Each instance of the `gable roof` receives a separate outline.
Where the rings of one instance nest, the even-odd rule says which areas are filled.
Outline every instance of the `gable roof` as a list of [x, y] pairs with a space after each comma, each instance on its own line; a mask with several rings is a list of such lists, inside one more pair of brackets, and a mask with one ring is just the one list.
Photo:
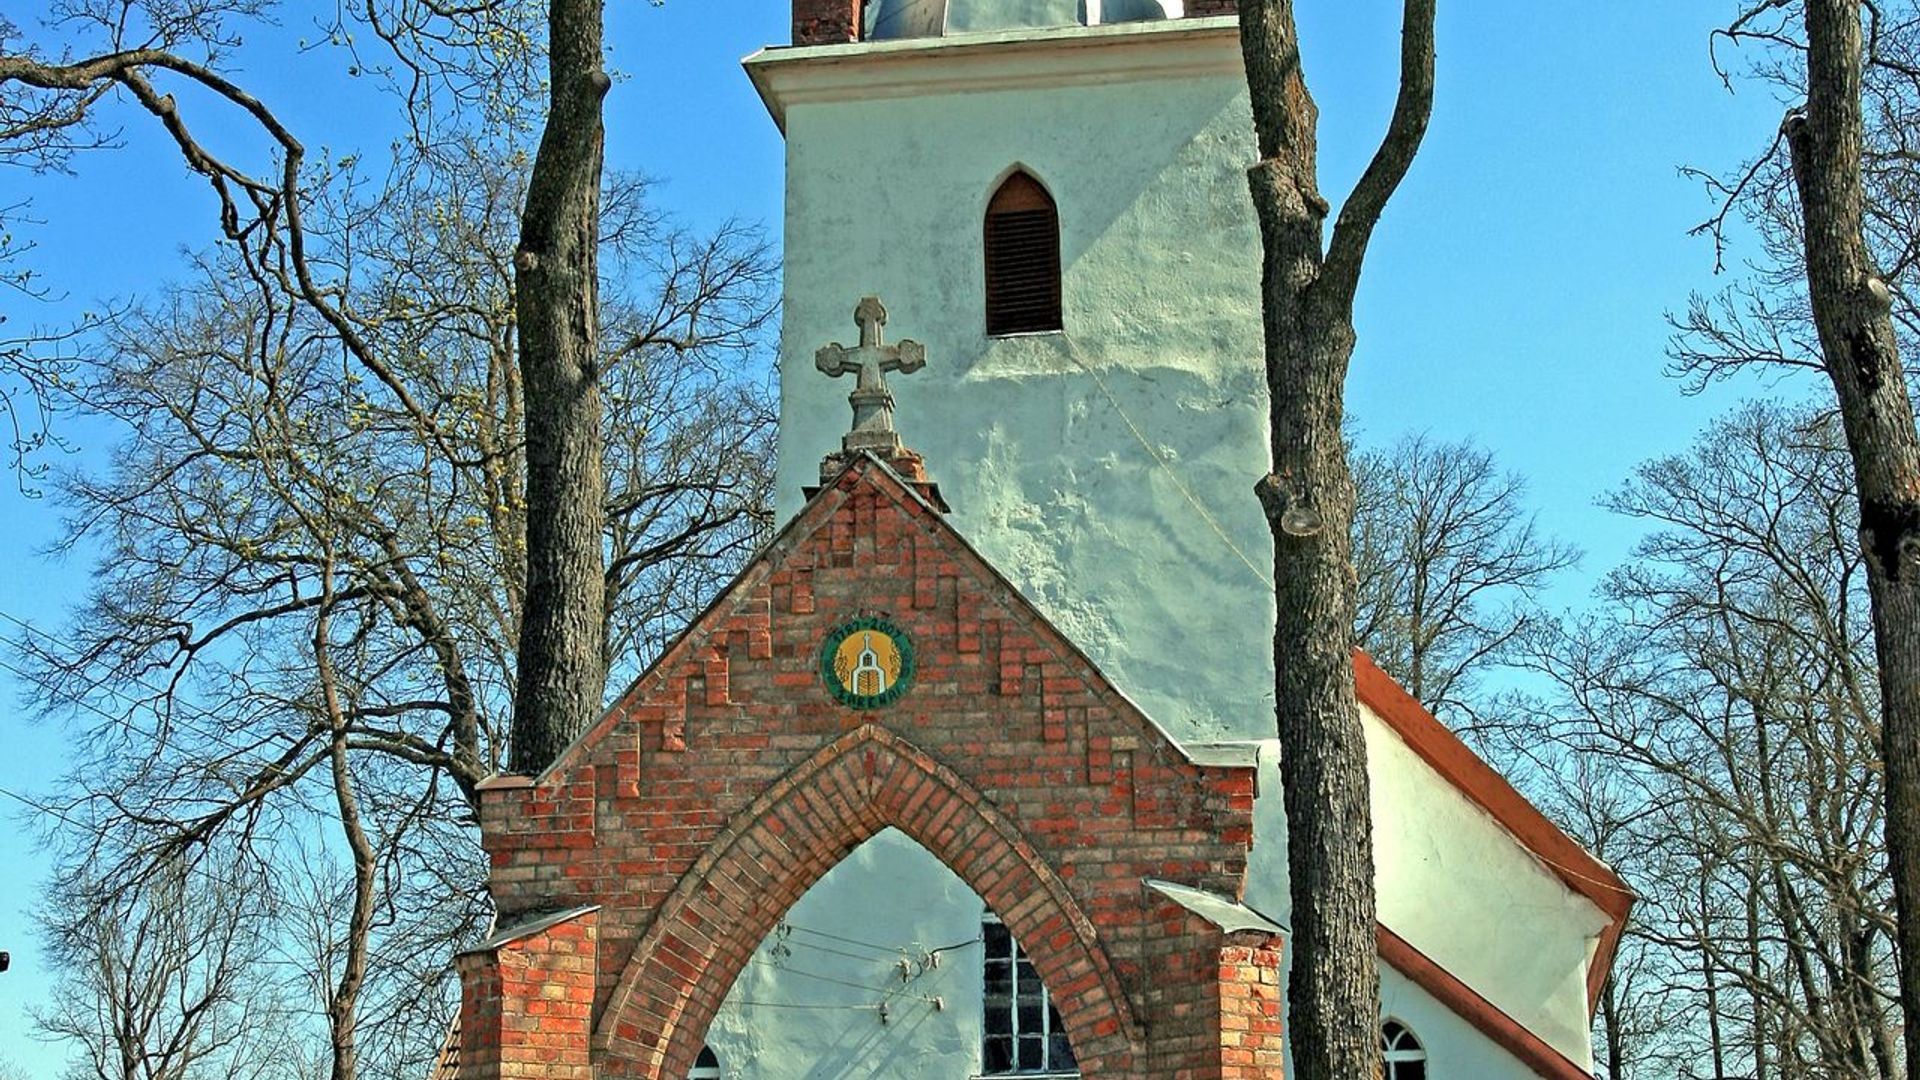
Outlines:
[[588, 747], [621, 718], [623, 704], [636, 695], [656, 674], [683, 661], [688, 647], [718, 612], [730, 607], [749, 584], [829, 522], [838, 503], [831, 493], [865, 486], [894, 500], [913, 517], [928, 522], [941, 540], [951, 544], [972, 570], [999, 588], [1007, 602], [1019, 609], [1033, 628], [1074, 661], [1098, 684], [1101, 691], [1116, 696], [1161, 740], [1191, 765], [1251, 767], [1253, 759], [1228, 752], [1224, 757], [1213, 744], [1195, 749], [1183, 744], [1121, 688], [1114, 684], [1079, 644], [1057, 629], [1039, 608], [945, 518], [945, 509], [922, 492], [922, 485], [901, 476], [885, 460], [866, 450], [851, 458], [837, 478], [812, 490], [807, 503], [762, 547], [700, 613], [694, 617], [651, 664], [627, 686], [596, 722], [574, 740], [545, 769], [530, 779], [507, 778], [506, 784], [541, 784], [577, 763]]
[[1612, 869], [1571, 838], [1405, 690], [1363, 650], [1354, 651], [1356, 697], [1394, 730], [1419, 757], [1471, 801], [1483, 809], [1553, 874], [1610, 918], [1587, 969], [1589, 1015], [1596, 1009], [1635, 894]]
[[[1031, 625], [1119, 699], [1167, 745], [1193, 765], [1252, 767], [1261, 741], [1184, 745], [1111, 681], [1078, 644], [1059, 631], [1006, 576], [945, 519], [942, 508], [879, 457], [864, 452], [854, 457], [836, 479], [822, 486], [717, 596], [621, 694], [614, 705], [535, 778], [498, 778], [486, 784], [508, 786], [539, 784], [574, 766], [590, 746], [621, 718], [625, 702], [636, 697], [656, 674], [681, 664], [698, 636], [756, 580], [829, 522], [840, 501], [832, 495], [865, 487], [883, 495], [930, 528], [977, 572], [1029, 616]], [[1613, 870], [1582, 848], [1389, 676], [1363, 650], [1354, 651], [1356, 697], [1402, 738], [1434, 771], [1485, 812], [1567, 886], [1607, 914], [1609, 921], [1588, 964], [1587, 985], [1590, 1011], [1597, 1006], [1634, 894]], [[1489, 1014], [1483, 997], [1382, 926], [1382, 957], [1410, 975], [1441, 1000], [1500, 1042], [1507, 1027], [1516, 1027], [1541, 1047], [1546, 1045], [1496, 1008]], [[1532, 1065], [1538, 1054], [1520, 1053]]]

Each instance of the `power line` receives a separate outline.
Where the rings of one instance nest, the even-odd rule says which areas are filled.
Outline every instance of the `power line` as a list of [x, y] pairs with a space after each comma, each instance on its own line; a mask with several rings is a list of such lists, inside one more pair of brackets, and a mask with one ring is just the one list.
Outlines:
[[[71, 695], [62, 695], [71, 703], [126, 729], [129, 733], [148, 739], [157, 738], [157, 733], [141, 729], [128, 717], [111, 713], [83, 697]], [[238, 755], [255, 748], [235, 746], [227, 736], [217, 734], [181, 720], [179, 726]], [[30, 683], [47, 688], [39, 677], [5, 660], [0, 660], [0, 670], [5, 670]], [[21, 643], [0, 634], [0, 643], [18, 648]], [[95, 683], [89, 688], [97, 689], [105, 684]]]
[[110, 839], [104, 829], [99, 826], [83, 823], [48, 805], [0, 786], [0, 795], [10, 798], [30, 808], [49, 815], [75, 828], [104, 840]]
[[[0, 609], [0, 619], [13, 624], [27, 633], [38, 637], [60, 648], [76, 652], [84, 651], [73, 642], [31, 623], [10, 612]], [[155, 684], [138, 675], [129, 674], [118, 676], [157, 695], [165, 696], [177, 706], [199, 716], [213, 720], [219, 719], [211, 711], [199, 706], [173, 700], [171, 691]], [[30, 648], [26, 643], [0, 637], [0, 640], [24, 651]], [[89, 682], [89, 689], [98, 689], [106, 685], [104, 680]]]
[[[190, 716], [201, 718], [218, 724], [220, 718], [208, 709], [178, 700], [171, 691], [154, 685], [137, 676], [128, 675], [121, 677], [165, 699], [171, 709], [184, 711]], [[0, 618], [61, 648], [78, 651], [74, 645], [1, 609]], [[78, 695], [62, 694], [63, 698], [143, 736], [151, 737], [152, 733], [141, 731], [133, 726], [130, 720], [112, 714]], [[234, 745], [224, 735], [211, 732], [180, 717], [174, 717], [173, 721], [182, 727], [237, 753], [242, 753], [249, 749]], [[130, 705], [140, 705], [138, 700], [107, 684], [106, 679], [87, 679], [88, 692], [103, 690]], [[0, 666], [26, 681], [46, 689], [51, 689], [41, 677], [0, 660]], [[0, 634], [0, 643], [23, 653], [36, 651], [32, 644]]]
[[906, 946], [887, 946], [855, 938], [840, 935], [788, 922], [781, 924], [793, 931], [847, 944], [872, 949], [886, 954], [890, 958], [908, 950]]
[[1161, 452], [1149, 441], [1141, 428], [1123, 406], [1094, 366], [1086, 361], [1069, 340], [1069, 353], [1075, 364], [1088, 374], [1133, 436], [1209, 527], [1268, 590], [1275, 588], [1270, 576], [1259, 568], [1231, 537], [1208, 509], [1197, 497]]
[[940, 1004], [935, 998], [907, 991], [904, 986], [896, 987], [874, 986], [786, 966], [758, 957], [753, 957], [751, 962], [770, 969], [813, 980], [878, 994], [888, 1000], [898, 997], [904, 997], [932, 1004]]

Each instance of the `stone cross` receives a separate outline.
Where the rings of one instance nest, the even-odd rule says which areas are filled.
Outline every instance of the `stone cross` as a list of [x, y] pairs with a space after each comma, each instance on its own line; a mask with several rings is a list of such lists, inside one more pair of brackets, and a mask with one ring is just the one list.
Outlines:
[[925, 350], [921, 344], [906, 339], [890, 346], [883, 344], [883, 329], [887, 320], [887, 311], [876, 296], [865, 296], [854, 310], [854, 319], [860, 330], [860, 344], [852, 349], [835, 342], [816, 351], [816, 368], [831, 377], [855, 372], [856, 385], [848, 397], [853, 410], [852, 429], [843, 438], [843, 450], [850, 453], [871, 449], [886, 455], [902, 448], [893, 424], [893, 399], [883, 374], [892, 370], [908, 374], [925, 366]]

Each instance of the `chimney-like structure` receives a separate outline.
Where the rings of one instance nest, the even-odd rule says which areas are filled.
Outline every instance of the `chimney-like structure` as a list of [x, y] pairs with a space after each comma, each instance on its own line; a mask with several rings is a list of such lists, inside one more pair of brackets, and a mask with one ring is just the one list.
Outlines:
[[861, 39], [864, 0], [792, 0], [792, 45], [799, 46], [837, 44], [855, 42]]

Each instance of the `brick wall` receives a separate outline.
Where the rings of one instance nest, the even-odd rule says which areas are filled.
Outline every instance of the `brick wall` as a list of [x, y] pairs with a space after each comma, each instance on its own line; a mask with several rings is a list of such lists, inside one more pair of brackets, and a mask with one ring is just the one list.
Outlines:
[[857, 41], [861, 38], [863, 0], [793, 0], [792, 13], [792, 44], [798, 46], [833, 44]]
[[1279, 940], [1263, 935], [1234, 935], [1242, 943], [1226, 945], [1219, 956], [1221, 1080], [1249, 1080], [1281, 1077], [1284, 1068], [1282, 950]]
[[[942, 860], [989, 902], [1023, 944], [1054, 994], [1087, 1078], [1167, 1077], [1147, 1056], [1176, 1000], [1152, 989], [1166, 963], [1190, 963], [1193, 1003], [1219, 1011], [1220, 936], [1198, 920], [1169, 919], [1141, 885], [1146, 877], [1174, 881], [1238, 898], [1251, 834], [1252, 770], [1192, 765], [1081, 656], [892, 474], [866, 459], [817, 496], [768, 551], [586, 737], [541, 779], [501, 778], [482, 785], [482, 831], [502, 922], [585, 904], [600, 904], [591, 1047], [599, 1077], [683, 1077], [723, 996], [755, 947], [805, 889], [878, 830], [896, 826]], [[831, 628], [858, 614], [883, 614], [913, 640], [918, 668], [913, 687], [891, 706], [859, 713], [837, 704], [819, 683], [819, 648]], [[1201, 1027], [1190, 1051], [1219, 1069], [1220, 1041]]]
[[1187, 0], [1184, 10], [1185, 17], [1199, 17], [1237, 14], [1237, 0]]
[[568, 920], [495, 946], [465, 953], [456, 959], [464, 993], [459, 1028], [459, 1080], [594, 1080], [588, 1041], [595, 987], [596, 912], [588, 911]]

